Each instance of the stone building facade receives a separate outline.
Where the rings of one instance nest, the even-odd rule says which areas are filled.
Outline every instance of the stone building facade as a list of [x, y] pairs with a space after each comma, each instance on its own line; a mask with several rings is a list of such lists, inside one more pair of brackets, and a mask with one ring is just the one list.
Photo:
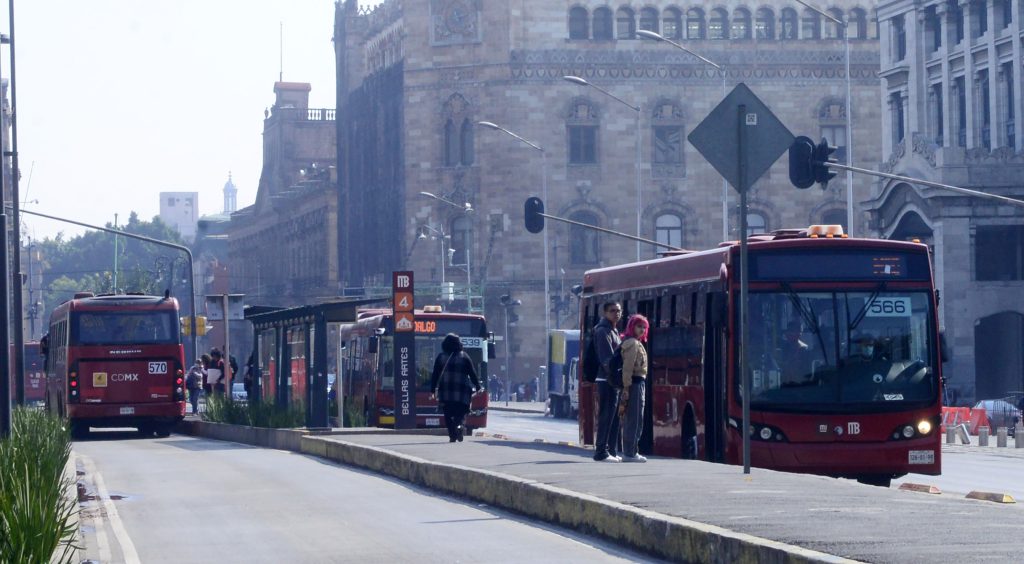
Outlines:
[[309, 83], [277, 82], [275, 86], [276, 104], [265, 114], [263, 166], [255, 203], [232, 214], [229, 229], [229, 286], [232, 292], [246, 294], [247, 303], [265, 305], [291, 306], [309, 303], [337, 295], [338, 285], [337, 221], [336, 128], [334, 110], [308, 108]]
[[[383, 285], [392, 269], [413, 268], [421, 287], [439, 288], [441, 272], [460, 289], [467, 281], [464, 264], [471, 264], [472, 287], [498, 336], [504, 334], [502, 295], [521, 300], [518, 323], [511, 330], [513, 379], [533, 378], [544, 361], [544, 308], [553, 307], [551, 327], [575, 327], [577, 305], [570, 291], [587, 269], [635, 261], [636, 243], [562, 224], [548, 223], [550, 296], [544, 296], [543, 238], [523, 228], [523, 200], [542, 193], [546, 175], [546, 212], [629, 233], [636, 233], [635, 142], [641, 140], [641, 235], [687, 248], [704, 248], [738, 236], [737, 196], [685, 138], [735, 84], [745, 82], [795, 134], [827, 138], [845, 147], [846, 110], [843, 29], [792, 2], [774, 0], [752, 4], [735, 1], [713, 7], [665, 1], [609, 4], [598, 0], [457, 0], [387, 1], [373, 10], [361, 10], [350, 0], [337, 4], [335, 39], [338, 64], [339, 139], [342, 283], [347, 286]], [[850, 23], [855, 164], [870, 167], [881, 161], [877, 34], [870, 5], [840, 0], [823, 7]], [[845, 180], [841, 175], [826, 190], [794, 190], [788, 179], [785, 157], [758, 181], [751, 194], [750, 229], [759, 231], [821, 223], [846, 223]], [[725, 67], [724, 73], [667, 44], [637, 38], [636, 29], [656, 30]], [[640, 109], [638, 133], [635, 111], [598, 91], [562, 80], [567, 75], [580, 76]], [[476, 126], [479, 121], [493, 122], [542, 147], [542, 152], [497, 131]], [[856, 201], [871, 198], [872, 181], [854, 178]], [[445, 260], [435, 235], [450, 236], [451, 262]], [[858, 206], [853, 232], [862, 234], [867, 224]], [[449, 200], [454, 206], [418, 194], [423, 190]], [[644, 246], [642, 259], [655, 257], [654, 249]], [[450, 305], [465, 309], [464, 298]]]
[[[881, 31], [882, 127], [883, 171], [905, 175], [1024, 200], [1024, 155], [1021, 151], [1022, 116], [1022, 39], [1024, 7], [1015, 0], [937, 1], [915, 2], [902, 0], [879, 3], [878, 16]], [[933, 246], [937, 284], [941, 294], [940, 312], [951, 357], [945, 367], [949, 386], [963, 403], [1024, 390], [1024, 207], [896, 182], [886, 182], [869, 206], [872, 224], [884, 238], [919, 239]]]

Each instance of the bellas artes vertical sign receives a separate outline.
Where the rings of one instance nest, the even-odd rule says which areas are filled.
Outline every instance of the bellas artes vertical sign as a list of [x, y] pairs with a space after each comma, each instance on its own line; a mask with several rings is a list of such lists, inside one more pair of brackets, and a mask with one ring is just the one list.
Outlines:
[[417, 427], [416, 410], [417, 368], [415, 353], [414, 284], [412, 271], [394, 271], [393, 276], [394, 365], [395, 429], [412, 429]]

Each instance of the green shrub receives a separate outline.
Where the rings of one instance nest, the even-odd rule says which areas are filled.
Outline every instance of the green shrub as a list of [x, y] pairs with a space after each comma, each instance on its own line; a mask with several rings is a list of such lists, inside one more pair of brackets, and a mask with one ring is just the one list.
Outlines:
[[305, 410], [302, 401], [293, 401], [287, 408], [282, 408], [273, 403], [267, 402], [238, 402], [222, 395], [207, 396], [205, 413], [201, 413], [203, 420], [214, 422], [247, 426], [271, 428], [293, 428], [305, 426]]
[[76, 526], [73, 519], [78, 511], [76, 500], [64, 494], [75, 487], [74, 479], [63, 474], [71, 452], [70, 436], [63, 421], [42, 411], [18, 408], [12, 413], [12, 432], [9, 438], [0, 440], [0, 562], [38, 563], [57, 562], [72, 562], [74, 554], [78, 548], [75, 544]]
[[363, 402], [360, 398], [344, 397], [344, 408], [345, 412], [344, 427], [366, 427], [367, 423], [363, 406]]

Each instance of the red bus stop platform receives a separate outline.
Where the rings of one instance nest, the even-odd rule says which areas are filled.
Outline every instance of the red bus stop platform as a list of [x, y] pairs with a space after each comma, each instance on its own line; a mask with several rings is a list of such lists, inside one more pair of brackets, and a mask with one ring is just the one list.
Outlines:
[[1019, 562], [1024, 554], [1024, 506], [862, 485], [852, 481], [755, 469], [745, 476], [741, 467], [686, 460], [651, 457], [646, 464], [593, 462], [591, 450], [547, 443], [519, 442], [483, 437], [467, 437], [464, 443], [449, 443], [446, 436], [386, 434], [352, 434], [338, 429], [338, 433], [302, 436], [300, 451], [402, 479], [424, 487], [465, 498], [607, 539], [669, 560], [693, 562], [829, 562], [858, 561], [888, 563], [1000, 561]]

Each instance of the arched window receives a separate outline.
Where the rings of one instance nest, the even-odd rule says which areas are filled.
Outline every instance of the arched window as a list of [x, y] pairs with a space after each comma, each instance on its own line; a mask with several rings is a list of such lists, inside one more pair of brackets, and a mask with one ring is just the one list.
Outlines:
[[635, 16], [633, 10], [629, 8], [623, 7], [616, 12], [616, 38], [622, 40], [635, 39]]
[[842, 225], [844, 233], [848, 233], [847, 219], [848, 217], [845, 209], [832, 209], [827, 211], [822, 215], [821, 222], [824, 225]]
[[797, 39], [798, 16], [795, 10], [791, 8], [783, 8], [781, 12], [781, 26], [780, 39], [787, 40], [793, 40]]
[[[823, 22], [824, 24], [823, 37], [827, 39], [843, 39], [843, 26], [828, 18], [824, 18]], [[841, 22], [843, 19], [843, 13], [838, 9], [832, 8], [827, 10], [827, 13]]]
[[768, 227], [766, 217], [761, 213], [752, 211], [747, 213], [747, 235], [748, 237], [755, 234], [760, 234], [767, 233]]
[[[574, 225], [570, 225], [569, 233], [570, 247], [570, 263], [576, 265], [592, 265], [600, 262], [599, 232]], [[588, 225], [600, 226], [599, 218], [593, 212], [585, 211], [577, 211], [568, 216], [571, 220]]]
[[852, 39], [867, 39], [867, 20], [866, 13], [863, 9], [855, 8], [850, 11], [849, 30], [851, 40]]
[[474, 129], [471, 120], [467, 118], [462, 121], [460, 140], [460, 161], [462, 165], [469, 166], [473, 164], [475, 158], [474, 141]]
[[820, 15], [816, 12], [808, 8], [805, 8], [802, 15], [801, 22], [801, 26], [800, 39], [820, 39]]
[[444, 162], [445, 166], [457, 166], [459, 157], [459, 144], [455, 126], [453, 120], [448, 119], [444, 127]]
[[682, 39], [682, 13], [676, 8], [671, 7], [664, 10], [663, 14], [662, 29], [662, 35], [669, 39]]
[[708, 30], [708, 38], [714, 40], [723, 40], [728, 39], [728, 16], [724, 9], [716, 8], [711, 11], [711, 15], [709, 19]]
[[[655, 220], [655, 241], [662, 243], [678, 248], [682, 248], [682, 229], [683, 223], [681, 217], [673, 213], [665, 213], [667, 214], [658, 215]], [[659, 246], [658, 251], [664, 251], [668, 249]]]
[[761, 39], [770, 40], [775, 39], [775, 31], [774, 14], [772, 10], [767, 8], [761, 8], [756, 12], [755, 29], [755, 35], [756, 39]]
[[598, 160], [597, 138], [599, 123], [597, 113], [593, 105], [584, 98], [577, 98], [572, 103], [566, 120], [567, 132], [568, 160], [569, 164], [581, 165], [596, 164]]
[[611, 10], [606, 7], [598, 7], [593, 12], [593, 39], [598, 40], [613, 40], [613, 15]]
[[732, 39], [746, 40], [751, 38], [751, 16], [749, 11], [744, 8], [738, 8], [733, 11], [730, 35]]
[[575, 40], [582, 40], [589, 39], [589, 16], [587, 10], [582, 7], [573, 7], [569, 13], [569, 38]]
[[699, 8], [691, 8], [687, 13], [686, 17], [687, 39], [694, 40], [705, 39], [705, 16], [703, 11]]
[[658, 20], [658, 13], [656, 9], [652, 8], [643, 8], [640, 12], [639, 29], [651, 31], [658, 33], [659, 29]]
[[470, 220], [464, 216], [459, 216], [452, 221], [450, 226], [451, 240], [451, 247], [454, 251], [451, 260], [451, 265], [467, 265], [467, 250], [471, 248], [472, 243], [471, 239], [472, 233], [472, 228]]

